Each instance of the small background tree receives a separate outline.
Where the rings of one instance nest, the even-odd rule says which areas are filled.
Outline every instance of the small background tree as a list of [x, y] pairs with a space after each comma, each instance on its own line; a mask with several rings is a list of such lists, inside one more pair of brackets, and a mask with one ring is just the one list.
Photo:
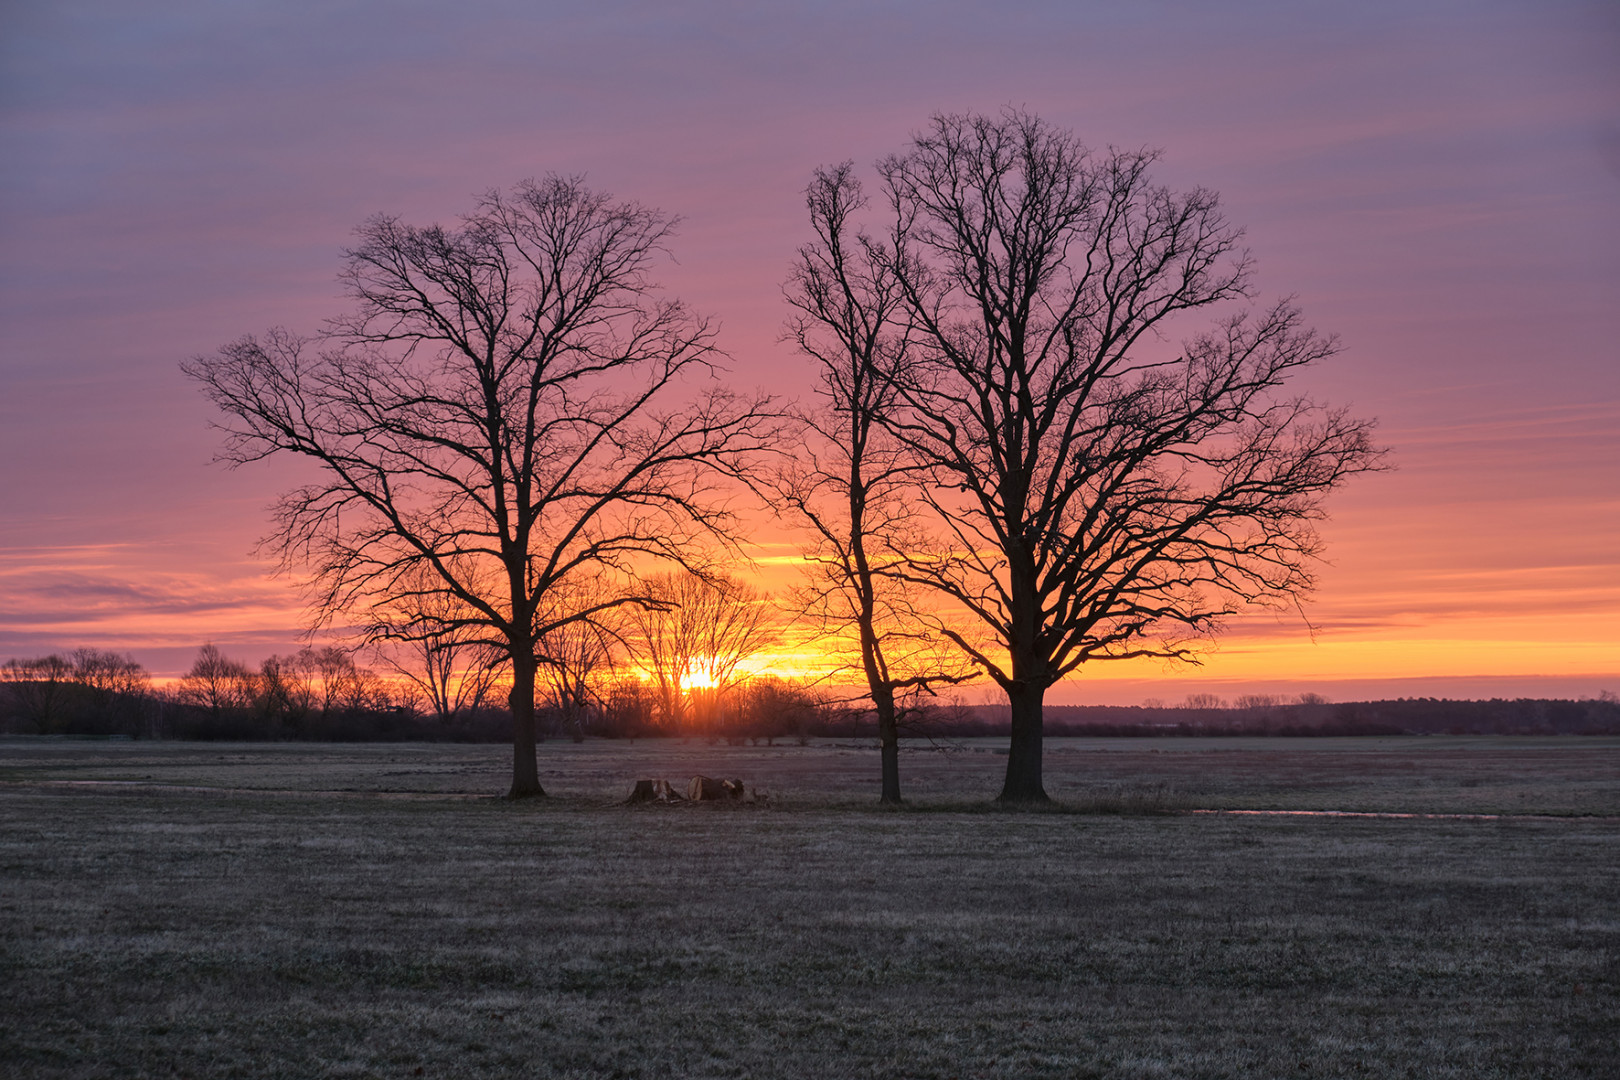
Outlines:
[[213, 643], [201, 646], [192, 666], [180, 680], [177, 687], [177, 700], [203, 710], [216, 724], [236, 713], [246, 711], [252, 704], [259, 690], [253, 670], [245, 664], [228, 657]]
[[625, 642], [632, 660], [646, 670], [658, 696], [662, 724], [669, 730], [724, 735], [732, 716], [730, 692], [744, 677], [740, 664], [776, 638], [781, 617], [765, 595], [738, 580], [721, 575], [686, 572], [659, 576], [647, 581], [642, 604], [626, 612]]

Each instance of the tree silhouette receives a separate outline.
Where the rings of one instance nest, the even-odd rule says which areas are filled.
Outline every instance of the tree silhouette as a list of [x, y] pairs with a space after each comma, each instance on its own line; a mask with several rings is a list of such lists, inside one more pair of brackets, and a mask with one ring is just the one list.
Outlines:
[[820, 408], [803, 414], [806, 448], [777, 473], [771, 485], [777, 506], [810, 529], [816, 543], [806, 554], [811, 576], [804, 605], [808, 616], [835, 640], [853, 627], [856, 658], [877, 718], [881, 759], [881, 802], [901, 802], [898, 753], [899, 720], [905, 701], [940, 684], [964, 681], [972, 672], [940, 649], [943, 639], [915, 616], [903, 568], [918, 526], [907, 488], [919, 467], [890, 429], [902, 404], [894, 377], [910, 352], [901, 281], [892, 271], [892, 257], [851, 223], [866, 202], [849, 162], [816, 171], [805, 195], [816, 240], [801, 248], [784, 292], [798, 313], [789, 324], [789, 338], [818, 365]]
[[[1323, 496], [1349, 476], [1377, 466], [1368, 423], [1282, 391], [1289, 376], [1335, 352], [1335, 342], [1308, 329], [1292, 302], [1255, 308], [1251, 260], [1209, 190], [1175, 193], [1150, 180], [1151, 152], [1090, 152], [1075, 137], [1023, 112], [999, 115], [938, 115], [905, 151], [879, 164], [894, 221], [888, 267], [900, 286], [911, 342], [906, 363], [895, 367], [900, 408], [889, 425], [925, 471], [914, 497], [930, 507], [946, 538], [932, 557], [914, 557], [907, 573], [953, 600], [983, 628], [982, 637], [941, 627], [1009, 696], [1012, 734], [1002, 801], [1042, 801], [1042, 705], [1047, 688], [1085, 663], [1139, 657], [1191, 658], [1194, 640], [1246, 605], [1288, 600], [1309, 589]], [[1207, 310], [1208, 319], [1176, 348], [1168, 336], [1187, 331], [1182, 315]]]
[[433, 588], [434, 574], [419, 568], [413, 575], [413, 585], [396, 603], [374, 610], [374, 637], [382, 642], [376, 651], [379, 658], [426, 699], [427, 704], [440, 723], [448, 725], [465, 715], [479, 711], [496, 691], [502, 663], [502, 651], [485, 643], [484, 628], [476, 623], [476, 613], [456, 595]]
[[[586, 720], [593, 704], [599, 704], [603, 678], [614, 667], [623, 613], [619, 611], [614, 618], [563, 622], [544, 634], [538, 644], [542, 661], [540, 675], [550, 702], [556, 710], [561, 729], [577, 741], [583, 741]], [[564, 594], [553, 599], [555, 604], [566, 609], [586, 606], [584, 599]], [[601, 593], [605, 583], [584, 582], [583, 590], [587, 595]]]
[[177, 684], [177, 695], [180, 701], [206, 709], [213, 720], [218, 721], [227, 713], [247, 708], [252, 702], [257, 691], [255, 674], [247, 665], [228, 657], [215, 645], [208, 643], [201, 647], [192, 666]]
[[557, 628], [637, 600], [633, 586], [594, 597], [585, 607], [558, 611], [547, 599], [581, 578], [609, 574], [624, 580], [648, 560], [682, 561], [691, 544], [725, 534], [730, 520], [713, 497], [716, 480], [768, 427], [762, 404], [714, 388], [692, 400], [675, 400], [710, 372], [716, 356], [711, 326], [675, 301], [657, 298], [648, 272], [671, 235], [672, 220], [656, 211], [588, 190], [578, 178], [553, 177], [486, 194], [456, 228], [408, 226], [393, 216], [375, 216], [360, 227], [341, 276], [355, 307], [315, 343], [282, 331], [240, 340], [182, 366], [226, 415], [224, 460], [237, 465], [280, 454], [317, 463], [321, 478], [281, 497], [270, 543], [287, 567], [309, 569], [317, 624], [351, 617], [377, 639], [391, 635], [399, 603], [442, 593], [461, 605], [426, 619], [443, 632], [467, 627], [505, 659], [514, 732], [513, 798], [539, 795], [534, 708], [539, 641]]
[[657, 690], [662, 722], [671, 731], [700, 726], [716, 734], [727, 693], [740, 681], [740, 663], [770, 642], [776, 617], [767, 597], [742, 582], [724, 575], [683, 572], [663, 575], [646, 582], [645, 602], [627, 612], [627, 631], [623, 638], [635, 661], [645, 666]]
[[63, 718], [74, 683], [74, 671], [72, 662], [57, 654], [28, 660], [10, 659], [0, 669], [0, 684], [8, 690], [18, 712], [31, 723], [40, 734], [47, 734], [57, 727]]

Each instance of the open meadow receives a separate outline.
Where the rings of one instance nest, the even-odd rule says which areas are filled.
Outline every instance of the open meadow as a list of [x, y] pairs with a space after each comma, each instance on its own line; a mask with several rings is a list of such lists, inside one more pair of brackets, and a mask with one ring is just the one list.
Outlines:
[[[995, 811], [1004, 742], [972, 740], [902, 755], [908, 809], [877, 808], [877, 752], [860, 744], [736, 748], [670, 740], [542, 744], [543, 801], [505, 802], [510, 749], [484, 745], [329, 745], [0, 740], [0, 1061], [13, 1076], [674, 1077], [1615, 1077], [1620, 1041], [1620, 738], [1051, 739], [1045, 763], [1054, 812]], [[763, 805], [619, 806], [638, 776], [683, 781], [698, 773], [739, 777], [769, 793]], [[1209, 810], [1324, 810], [1449, 816], [1320, 817], [1198, 813]]]

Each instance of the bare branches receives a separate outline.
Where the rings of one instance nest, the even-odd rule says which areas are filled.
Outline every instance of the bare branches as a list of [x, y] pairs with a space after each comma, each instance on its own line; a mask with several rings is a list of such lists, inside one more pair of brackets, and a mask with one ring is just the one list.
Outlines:
[[[1039, 781], [1040, 702], [1047, 687], [1086, 662], [1147, 656], [1190, 658], [1190, 642], [1244, 606], [1286, 601], [1309, 589], [1322, 497], [1347, 477], [1378, 465], [1369, 423], [1282, 392], [1294, 371], [1332, 355], [1337, 345], [1306, 328], [1291, 301], [1250, 311], [1252, 262], [1211, 191], [1173, 192], [1150, 181], [1151, 152], [1095, 152], [1029, 114], [1010, 111], [999, 117], [938, 115], [907, 151], [879, 164], [894, 221], [883, 266], [899, 287], [911, 361], [894, 369], [895, 399], [884, 422], [927, 480], [914, 490], [948, 540], [932, 558], [907, 560], [902, 575], [951, 599], [984, 627], [994, 648], [948, 626], [943, 631], [1010, 695], [1015, 731], [1004, 799], [1044, 798]], [[1165, 343], [1184, 317], [1217, 308], [1218, 319], [1174, 351]]]
[[646, 669], [657, 689], [662, 721], [670, 731], [690, 726], [713, 732], [721, 719], [715, 711], [743, 676], [739, 665], [771, 640], [778, 620], [768, 598], [742, 582], [723, 575], [685, 572], [658, 576], [645, 582], [640, 604], [626, 611], [625, 643], [633, 658]]
[[[410, 226], [393, 217], [376, 216], [360, 227], [340, 277], [356, 306], [313, 342], [276, 330], [263, 339], [245, 338], [183, 366], [226, 415], [223, 460], [239, 465], [278, 453], [316, 461], [322, 478], [281, 498], [269, 544], [288, 566], [310, 570], [316, 619], [358, 618], [375, 637], [419, 641], [445, 634], [503, 652], [510, 667], [514, 713], [531, 731], [538, 639], [572, 621], [632, 600], [628, 590], [596, 598], [584, 612], [560, 612], [547, 600], [607, 571], [628, 576], [645, 559], [681, 561], [685, 548], [701, 540], [728, 542], [731, 524], [719, 486], [773, 430], [765, 402], [714, 389], [685, 407], [673, 399], [710, 376], [718, 356], [712, 326], [675, 301], [656, 298], [650, 272], [675, 224], [659, 212], [588, 190], [578, 178], [552, 177], [488, 195], [455, 228]], [[539, 792], [531, 754], [519, 746], [514, 795]], [[419, 616], [429, 598], [438, 604], [432, 627]]]

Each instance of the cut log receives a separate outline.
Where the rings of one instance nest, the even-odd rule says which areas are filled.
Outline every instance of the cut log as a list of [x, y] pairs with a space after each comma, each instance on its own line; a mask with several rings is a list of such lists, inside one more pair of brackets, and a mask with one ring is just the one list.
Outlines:
[[665, 779], [641, 779], [636, 781], [635, 786], [625, 804], [629, 805], [652, 802], [665, 803], [684, 802], [685, 798]]
[[703, 776], [697, 776], [692, 779], [687, 788], [687, 798], [693, 801], [710, 801], [741, 800], [746, 790], [741, 780], [721, 780]]

